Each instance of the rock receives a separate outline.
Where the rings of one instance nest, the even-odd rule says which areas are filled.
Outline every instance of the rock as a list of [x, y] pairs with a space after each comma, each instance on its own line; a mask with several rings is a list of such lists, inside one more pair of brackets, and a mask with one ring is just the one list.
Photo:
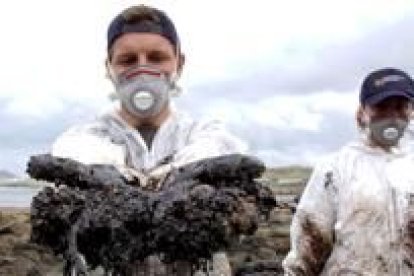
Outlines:
[[283, 269], [280, 263], [280, 261], [273, 259], [271, 260], [263, 260], [255, 262], [248, 263], [239, 268], [235, 273], [236, 276], [278, 276], [278, 275], [282, 276], [283, 274]]
[[67, 263], [79, 264], [78, 253], [82, 254], [93, 268], [101, 265], [107, 270], [118, 270], [135, 260], [141, 260], [151, 255], [161, 255], [164, 262], [186, 261], [198, 265], [205, 259], [210, 259], [213, 253], [228, 249], [234, 240], [241, 234], [250, 235], [256, 230], [261, 217], [268, 218], [272, 209], [276, 206], [275, 197], [269, 188], [254, 180], [264, 171], [264, 165], [257, 159], [237, 154], [207, 159], [189, 164], [172, 172], [167, 178], [160, 191], [152, 192], [143, 189], [125, 179], [114, 167], [106, 165], [93, 165], [87, 166], [72, 160], [44, 155], [32, 157], [28, 166], [28, 172], [33, 178], [55, 182], [59, 189], [48, 187], [41, 191], [33, 200], [31, 212], [32, 232], [31, 241], [50, 247], [57, 254], [64, 254]]

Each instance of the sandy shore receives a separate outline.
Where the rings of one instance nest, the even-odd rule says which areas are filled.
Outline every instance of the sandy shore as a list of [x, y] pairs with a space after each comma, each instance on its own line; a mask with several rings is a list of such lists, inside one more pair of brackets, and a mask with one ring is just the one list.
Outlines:
[[15, 276], [40, 275], [44, 276], [63, 275], [58, 273], [61, 262], [46, 249], [34, 244], [30, 243], [29, 239], [30, 233], [30, 212], [28, 207], [0, 207], [0, 275]]
[[0, 213], [28, 213], [30, 212], [30, 208], [28, 207], [0, 207]]

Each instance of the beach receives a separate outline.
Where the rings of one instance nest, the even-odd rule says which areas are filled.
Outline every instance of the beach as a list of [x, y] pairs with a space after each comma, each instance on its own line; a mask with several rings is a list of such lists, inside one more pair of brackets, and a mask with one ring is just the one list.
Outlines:
[[32, 199], [45, 185], [44, 183], [25, 178], [17, 179], [1, 179], [0, 184], [0, 276], [48, 276], [63, 275], [60, 271], [61, 261], [48, 250], [36, 244], [30, 243], [30, 206]]
[[[1, 187], [3, 192], [0, 196], [0, 276], [53, 276], [62, 275], [62, 259], [56, 257], [47, 249], [36, 244], [30, 243], [30, 208], [31, 199], [38, 191], [40, 187], [11, 187]], [[290, 243], [289, 238], [289, 228], [292, 216], [292, 210], [290, 205], [292, 198], [300, 194], [304, 187], [304, 179], [308, 175], [292, 178], [287, 178], [282, 171], [267, 172], [267, 180], [272, 188], [280, 205], [272, 211], [269, 221], [261, 225], [254, 235], [245, 237], [228, 251], [232, 266], [234, 270], [250, 262], [262, 260], [269, 260], [280, 262], [289, 250]], [[275, 181], [282, 176], [289, 181]], [[290, 169], [288, 175], [294, 175]]]
[[0, 276], [9, 276], [48, 276], [61, 275], [60, 271], [61, 261], [57, 258], [48, 250], [35, 244], [29, 242], [30, 230], [30, 222], [29, 209], [24, 207], [0, 207]]
[[[0, 209], [0, 276], [53, 276], [62, 275], [62, 260], [54, 256], [49, 250], [38, 245], [29, 242], [30, 232], [30, 213], [28, 208], [16, 207], [4, 207]], [[289, 228], [291, 217], [291, 212], [287, 209], [279, 209], [274, 210], [271, 221], [267, 224], [261, 225], [255, 235], [246, 237], [238, 244], [232, 247], [229, 251], [229, 255], [234, 269], [252, 261], [265, 260], [270, 260], [280, 262], [287, 252], [289, 248]]]

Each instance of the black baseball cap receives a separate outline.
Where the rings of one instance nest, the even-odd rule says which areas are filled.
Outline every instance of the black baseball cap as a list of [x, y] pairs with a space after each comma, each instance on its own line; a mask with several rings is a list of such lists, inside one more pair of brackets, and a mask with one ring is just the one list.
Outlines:
[[371, 72], [364, 80], [361, 87], [360, 96], [360, 103], [363, 105], [374, 105], [382, 101], [387, 98], [394, 96], [399, 96], [404, 97], [412, 101], [414, 100], [414, 83], [411, 77], [405, 72], [399, 69], [393, 68], [384, 68]]
[[109, 51], [116, 39], [120, 37], [122, 34], [134, 32], [146, 32], [158, 34], [169, 40], [178, 53], [180, 50], [180, 41], [174, 24], [170, 18], [162, 11], [158, 9], [144, 5], [139, 5], [137, 6], [131, 6], [123, 11], [113, 19], [108, 28], [107, 37], [107, 50]]

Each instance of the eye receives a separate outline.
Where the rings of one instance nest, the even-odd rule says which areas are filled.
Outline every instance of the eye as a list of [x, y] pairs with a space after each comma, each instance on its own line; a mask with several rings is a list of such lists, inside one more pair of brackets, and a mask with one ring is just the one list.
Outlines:
[[153, 51], [149, 53], [147, 57], [149, 62], [154, 63], [162, 63], [167, 61], [171, 59], [170, 55], [169, 55], [166, 53], [159, 51]]
[[118, 65], [127, 66], [135, 64], [137, 62], [137, 58], [136, 55], [132, 54], [124, 54], [119, 56], [114, 59], [114, 63]]

